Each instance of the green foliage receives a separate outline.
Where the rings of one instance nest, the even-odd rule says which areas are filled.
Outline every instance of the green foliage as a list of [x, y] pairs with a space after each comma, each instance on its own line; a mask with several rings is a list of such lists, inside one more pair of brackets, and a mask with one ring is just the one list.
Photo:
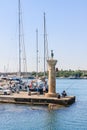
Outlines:
[[83, 74], [83, 72], [79, 70], [78, 71], [68, 70], [58, 70], [60, 71], [56, 72], [56, 77], [71, 77], [69, 76], [81, 77]]
[[[80, 77], [82, 78], [83, 77], [87, 77], [87, 71], [85, 70], [74, 70], [76, 71], [69, 69], [71, 70], [61, 70], [63, 69], [60, 70], [56, 69], [56, 77], [66, 77], [64, 78], [71, 77], [81, 78]], [[0, 75], [6, 75], [4, 76], [9, 75], [17, 75], [17, 72], [12, 73], [8, 72], [10, 73], [0, 73]], [[36, 72], [34, 71], [32, 72], [27, 72], [28, 77], [30, 75], [37, 77], [36, 76]], [[39, 72], [38, 74], [39, 78], [40, 76], [44, 76], [44, 73], [43, 72]], [[22, 72], [21, 75], [25, 75], [25, 72]], [[45, 73], [46, 77], [48, 76], [48, 72]]]
[[[65, 77], [65, 78], [73, 76], [72, 77], [80, 78], [81, 77], [87, 76], [87, 73], [84, 73], [84, 71], [78, 70], [73, 71], [75, 70], [59, 70], [57, 71], [56, 72], [56, 77]], [[43, 72], [39, 72], [38, 74], [39, 78], [40, 76], [44, 76], [44, 73]], [[35, 76], [36, 74], [36, 72], [32, 72], [32, 75]], [[48, 72], [45, 73], [47, 77], [48, 73]]]

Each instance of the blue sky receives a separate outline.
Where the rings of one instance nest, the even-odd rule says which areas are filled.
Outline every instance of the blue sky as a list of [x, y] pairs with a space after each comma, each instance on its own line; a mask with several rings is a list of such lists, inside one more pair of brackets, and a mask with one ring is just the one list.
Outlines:
[[[61, 69], [71, 69], [75, 70], [82, 69], [87, 70], [87, 60], [86, 62], [87, 56], [87, 0], [21, 0], [22, 14], [23, 25], [24, 29], [23, 34], [24, 32], [24, 40], [26, 52], [27, 63], [27, 67], [28, 71], [35, 71], [36, 69], [36, 28], [38, 28], [38, 34], [39, 54], [39, 71], [43, 71], [43, 42], [44, 44], [43, 35], [43, 14], [45, 11], [46, 15], [46, 26], [48, 43], [49, 49], [49, 54], [51, 49], [52, 50], [54, 51], [54, 56], [58, 61], [57, 65], [55, 66]], [[14, 71], [18, 71], [18, 56], [19, 58], [18, 51], [19, 51], [18, 44], [18, 0], [1, 0], [0, 3], [0, 72], [6, 71], [8, 72], [9, 71], [13, 72]]]

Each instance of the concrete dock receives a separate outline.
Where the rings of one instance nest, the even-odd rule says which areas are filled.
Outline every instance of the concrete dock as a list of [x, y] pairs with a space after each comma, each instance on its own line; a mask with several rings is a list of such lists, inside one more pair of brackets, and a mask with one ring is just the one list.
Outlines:
[[33, 93], [30, 95], [28, 95], [28, 92], [22, 92], [18, 93], [13, 93], [10, 95], [0, 95], [0, 103], [8, 103], [23, 104], [38, 105], [45, 105], [54, 104], [66, 106], [73, 104], [75, 101], [75, 96], [68, 96], [59, 98], [55, 97], [47, 97], [43, 94], [44, 95], [38, 95], [40, 94]]

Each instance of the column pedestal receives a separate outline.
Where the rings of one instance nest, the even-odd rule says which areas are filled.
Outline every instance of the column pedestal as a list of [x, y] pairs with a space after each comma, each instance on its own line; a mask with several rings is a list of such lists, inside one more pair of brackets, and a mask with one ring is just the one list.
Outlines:
[[46, 97], [56, 97], [57, 96], [56, 91], [56, 86], [55, 73], [55, 66], [57, 62], [57, 60], [54, 60], [53, 58], [49, 60], [47, 60], [48, 66], [48, 73], [49, 71], [48, 80], [48, 93], [45, 94]]

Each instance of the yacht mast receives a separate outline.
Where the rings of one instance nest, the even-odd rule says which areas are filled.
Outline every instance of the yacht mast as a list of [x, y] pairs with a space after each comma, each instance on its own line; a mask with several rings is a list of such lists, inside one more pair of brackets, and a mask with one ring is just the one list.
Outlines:
[[44, 76], [46, 76], [46, 71], [48, 70], [48, 66], [46, 61], [49, 59], [48, 50], [48, 43], [47, 36], [46, 25], [45, 12], [44, 15]]
[[36, 29], [36, 77], [38, 77], [38, 29]]
[[45, 11], [44, 13], [44, 77], [45, 75], [45, 53], [46, 53], [45, 51], [46, 47], [45, 49], [46, 44], [45, 46], [46, 36], [45, 32], [46, 34], [45, 23]]
[[20, 20], [20, 13], [21, 15], [20, 8], [20, 0], [18, 2], [19, 17], [19, 22], [18, 20], [19, 24], [19, 76], [21, 76], [21, 40], [20, 35], [21, 37], [20, 33], [21, 33]]

